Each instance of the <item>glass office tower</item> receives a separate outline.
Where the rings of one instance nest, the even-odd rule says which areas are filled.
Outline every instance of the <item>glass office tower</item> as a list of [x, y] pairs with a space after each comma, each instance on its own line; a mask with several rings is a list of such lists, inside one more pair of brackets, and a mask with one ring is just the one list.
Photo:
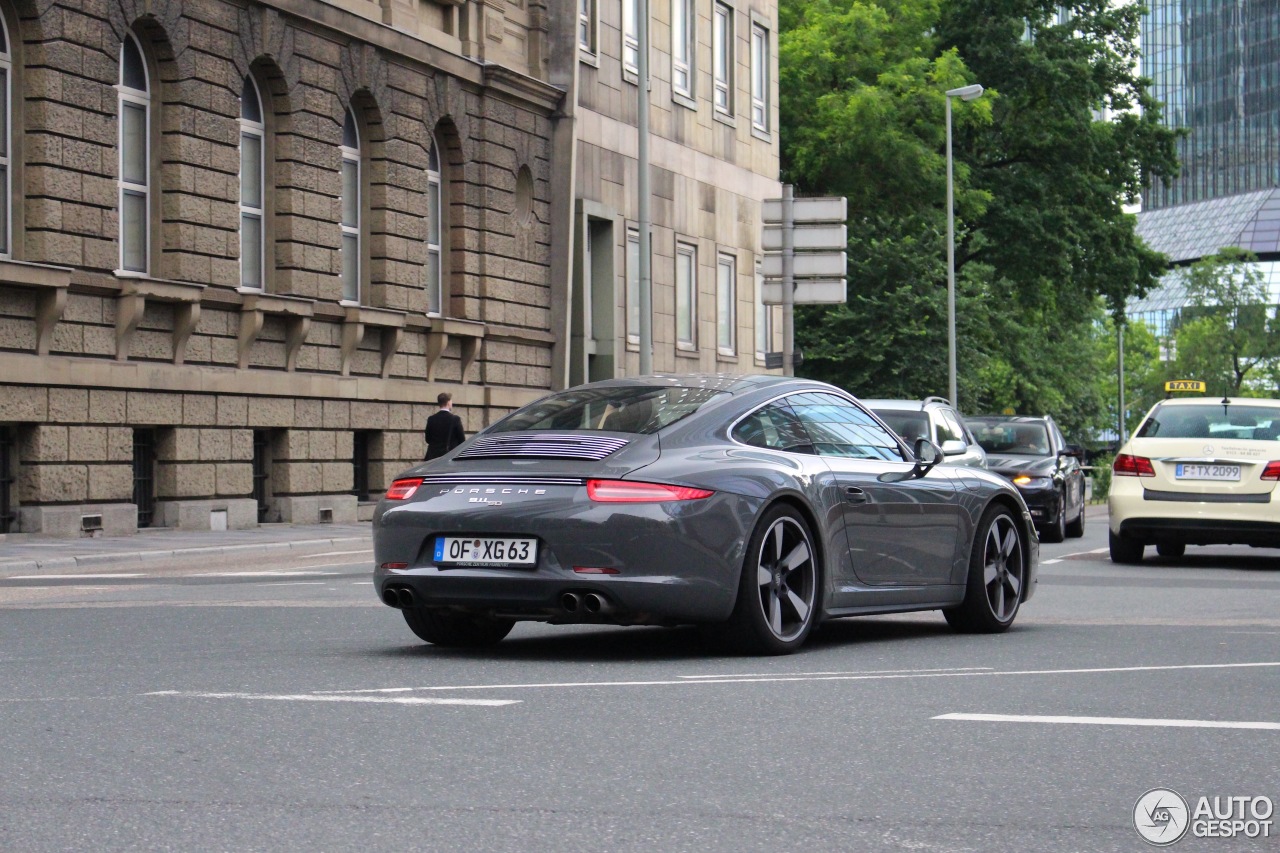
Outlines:
[[1153, 96], [1164, 104], [1164, 123], [1192, 131], [1178, 143], [1182, 172], [1170, 187], [1152, 186], [1143, 197], [1146, 211], [1280, 186], [1280, 3], [1275, 0], [1145, 0], [1148, 9], [1141, 26], [1142, 73], [1153, 80]]
[[1228, 246], [1242, 247], [1256, 254], [1273, 303], [1280, 304], [1280, 0], [1146, 0], [1148, 11], [1141, 24], [1142, 74], [1153, 81], [1152, 95], [1163, 104], [1163, 120], [1169, 126], [1185, 128], [1190, 132], [1177, 142], [1181, 171], [1168, 187], [1158, 184], [1144, 190], [1143, 210], [1138, 216], [1138, 234], [1154, 249], [1166, 254], [1176, 266], [1156, 291], [1127, 305], [1128, 318], [1145, 321], [1160, 336], [1170, 335], [1187, 300], [1181, 269]]

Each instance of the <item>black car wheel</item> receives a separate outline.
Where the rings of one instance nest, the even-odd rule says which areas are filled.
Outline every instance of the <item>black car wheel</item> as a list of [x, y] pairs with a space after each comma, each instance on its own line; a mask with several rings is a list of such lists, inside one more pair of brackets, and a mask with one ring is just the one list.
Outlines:
[[1020, 530], [1012, 514], [1003, 506], [992, 506], [983, 515], [972, 549], [965, 598], [960, 605], [942, 610], [947, 621], [957, 631], [968, 633], [996, 633], [1005, 631], [1012, 625], [1020, 605], [1026, 576], [1026, 551]]
[[1122, 564], [1139, 564], [1143, 558], [1144, 545], [1140, 542], [1123, 538], [1109, 531], [1109, 551], [1112, 562]]
[[818, 558], [808, 526], [794, 509], [781, 504], [767, 512], [751, 536], [740, 582], [737, 604], [726, 628], [731, 639], [740, 648], [756, 654], [786, 654], [798, 649], [809, 633], [815, 621], [820, 577]]
[[1181, 558], [1185, 553], [1187, 544], [1179, 542], [1161, 542], [1156, 545], [1157, 554], [1162, 557], [1175, 558]]
[[1085, 529], [1085, 512], [1086, 508], [1083, 502], [1082, 502], [1078, 516], [1076, 519], [1066, 525], [1065, 530], [1066, 536], [1072, 538], [1080, 538], [1084, 535]]
[[1065, 494], [1058, 492], [1058, 507], [1055, 517], [1042, 528], [1040, 534], [1041, 541], [1048, 543], [1059, 543], [1065, 540], [1066, 534], [1066, 525], [1065, 521], [1066, 507]]
[[420, 639], [432, 644], [447, 647], [476, 647], [496, 644], [508, 635], [515, 623], [508, 620], [498, 620], [482, 616], [422, 608], [406, 608], [402, 612], [409, 627]]

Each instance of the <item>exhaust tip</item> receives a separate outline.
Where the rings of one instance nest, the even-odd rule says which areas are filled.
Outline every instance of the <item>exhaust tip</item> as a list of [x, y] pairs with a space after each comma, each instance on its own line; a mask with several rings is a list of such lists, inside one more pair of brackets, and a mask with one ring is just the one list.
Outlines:
[[400, 587], [395, 590], [400, 608], [411, 608], [415, 605], [413, 592], [408, 587]]
[[397, 608], [401, 607], [399, 598], [395, 589], [391, 588], [385, 588], [382, 592], [381, 597], [384, 603], [390, 607]]
[[577, 593], [567, 592], [561, 596], [560, 603], [563, 610], [570, 613], [577, 612], [581, 603], [581, 598]]
[[606, 609], [606, 601], [602, 596], [596, 593], [587, 593], [583, 598], [583, 606], [586, 612], [596, 614], [601, 612]]

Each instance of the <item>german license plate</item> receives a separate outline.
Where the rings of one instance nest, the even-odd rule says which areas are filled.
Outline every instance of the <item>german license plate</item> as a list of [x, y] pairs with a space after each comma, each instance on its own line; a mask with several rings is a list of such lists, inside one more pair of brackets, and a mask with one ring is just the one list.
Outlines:
[[1176, 463], [1175, 479], [1186, 480], [1202, 480], [1239, 481], [1241, 477], [1241, 465], [1232, 465], [1193, 463]]
[[434, 552], [434, 562], [438, 565], [473, 566], [514, 566], [533, 567], [537, 560], [537, 539], [527, 538], [462, 537], [437, 537]]

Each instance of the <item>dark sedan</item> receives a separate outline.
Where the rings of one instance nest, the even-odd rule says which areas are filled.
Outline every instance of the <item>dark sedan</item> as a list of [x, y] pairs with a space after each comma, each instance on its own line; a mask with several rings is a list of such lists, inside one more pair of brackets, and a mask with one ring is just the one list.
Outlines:
[[984, 471], [941, 466], [942, 451], [923, 438], [911, 449], [854, 398], [824, 383], [773, 376], [698, 375], [614, 379], [554, 393], [503, 418], [445, 456], [405, 472], [392, 483], [374, 516], [375, 586], [384, 604], [400, 609], [411, 630], [427, 642], [456, 647], [499, 642], [517, 620], [632, 625], [714, 624], [740, 648], [767, 655], [794, 651], [822, 619], [939, 608], [957, 631], [1006, 631], [1034, 587], [1038, 545], [1025, 503], [1007, 481]]
[[966, 423], [986, 451], [989, 469], [1006, 477], [1020, 490], [1044, 542], [1060, 543], [1067, 537], [1083, 537], [1085, 522], [1085, 478], [1081, 463], [1084, 453], [1082, 448], [1067, 443], [1052, 417], [986, 415], [966, 419]]

